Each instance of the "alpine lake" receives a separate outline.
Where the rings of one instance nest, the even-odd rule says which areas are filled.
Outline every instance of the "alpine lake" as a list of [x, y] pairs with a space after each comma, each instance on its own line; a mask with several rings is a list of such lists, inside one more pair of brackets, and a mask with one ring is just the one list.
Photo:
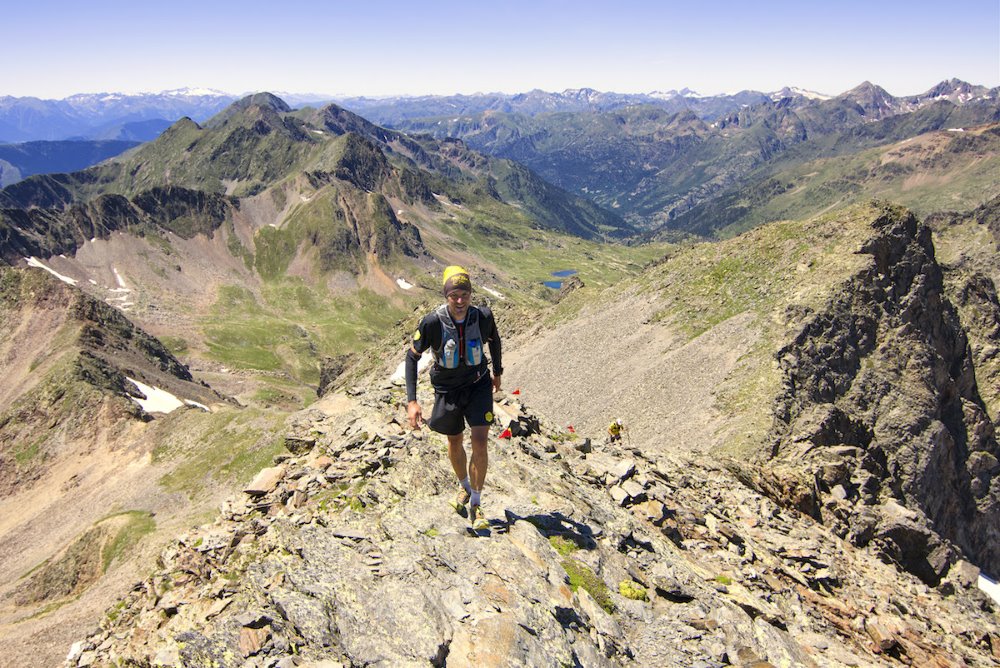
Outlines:
[[[565, 278], [579, 273], [576, 269], [567, 269], [551, 272], [550, 275], [556, 278]], [[550, 280], [548, 281], [543, 281], [543, 284], [548, 287], [557, 290], [562, 288], [563, 280]]]

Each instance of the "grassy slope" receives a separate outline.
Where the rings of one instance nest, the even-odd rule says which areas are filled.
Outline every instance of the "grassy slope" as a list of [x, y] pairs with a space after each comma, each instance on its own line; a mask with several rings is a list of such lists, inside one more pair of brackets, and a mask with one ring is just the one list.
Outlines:
[[682, 249], [634, 281], [653, 300], [650, 321], [683, 333], [690, 341], [735, 316], [749, 313], [752, 329], [761, 332], [758, 341], [716, 393], [716, 407], [725, 415], [731, 436], [721, 447], [729, 454], [748, 457], [758, 453], [763, 437], [771, 426], [771, 402], [779, 389], [780, 379], [771, 354], [798, 323], [795, 314], [819, 308], [830, 296], [832, 288], [858, 270], [866, 259], [851, 252], [883, 209], [882, 205], [868, 204], [802, 221], [782, 221], [756, 228], [737, 238], [721, 242], [696, 244]]

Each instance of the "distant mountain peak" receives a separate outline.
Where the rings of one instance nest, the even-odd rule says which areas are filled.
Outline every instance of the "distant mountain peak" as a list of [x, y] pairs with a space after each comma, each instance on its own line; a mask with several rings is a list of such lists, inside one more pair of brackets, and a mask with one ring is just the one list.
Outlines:
[[877, 120], [899, 112], [899, 100], [890, 94], [884, 88], [866, 81], [858, 86], [840, 95], [836, 99], [848, 101], [861, 107], [866, 118]]
[[785, 86], [780, 90], [770, 94], [770, 98], [775, 101], [789, 97], [793, 98], [798, 97], [815, 100], [828, 100], [833, 98], [833, 96], [802, 88]]
[[653, 91], [647, 94], [648, 97], [663, 100], [673, 100], [677, 98], [682, 98], [701, 99], [705, 97], [693, 90], [686, 87], [679, 91], [675, 89], [673, 89], [666, 91]]
[[262, 92], [249, 95], [235, 102], [230, 106], [234, 109], [241, 110], [253, 107], [261, 107], [270, 109], [282, 113], [287, 113], [293, 110], [284, 100], [269, 92]]
[[277, 128], [283, 125], [282, 117], [292, 111], [291, 107], [280, 98], [268, 92], [262, 92], [249, 95], [234, 102], [207, 121], [202, 126], [208, 128], [217, 128], [234, 121], [239, 125], [256, 126], [259, 130], [265, 127], [272, 128]]
[[207, 96], [224, 97], [232, 97], [229, 93], [209, 88], [194, 88], [186, 87], [182, 88], [162, 91], [161, 95], [173, 97], [203, 97]]
[[978, 97], [986, 99], [991, 97], [995, 98], [997, 89], [990, 90], [983, 86], [973, 85], [957, 78], [953, 78], [941, 82], [922, 94], [909, 99], [916, 101], [930, 101], [947, 100], [957, 104], [961, 104]]
[[649, 97], [657, 99], [667, 100], [671, 100], [681, 95], [677, 90], [672, 90], [666, 91], [653, 91], [649, 93]]
[[868, 95], [880, 93], [887, 96], [889, 95], [887, 91], [881, 87], [866, 80], [857, 86], [847, 91], [840, 96], [843, 97], [852, 97], [860, 95]]

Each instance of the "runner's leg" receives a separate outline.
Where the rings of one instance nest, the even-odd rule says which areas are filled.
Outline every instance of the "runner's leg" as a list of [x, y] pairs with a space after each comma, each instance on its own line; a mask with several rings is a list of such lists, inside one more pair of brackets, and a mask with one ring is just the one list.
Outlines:
[[[487, 446], [489, 426], [472, 426], [471, 431], [472, 454], [468, 469], [473, 490], [482, 491], [485, 481], [488, 465], [488, 457]], [[463, 460], [464, 458], [464, 448], [463, 450]]]
[[[463, 480], [469, 474], [470, 468], [467, 463], [467, 457], [463, 442], [464, 432], [452, 435], [447, 435], [449, 460], [459, 481]], [[472, 478], [473, 486], [475, 488], [474, 478]]]

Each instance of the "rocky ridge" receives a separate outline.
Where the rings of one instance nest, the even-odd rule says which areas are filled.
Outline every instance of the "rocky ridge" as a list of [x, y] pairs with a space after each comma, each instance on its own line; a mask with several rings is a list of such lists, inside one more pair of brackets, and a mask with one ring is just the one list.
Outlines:
[[[188, 369], [167, 350], [162, 343], [131, 322], [120, 310], [62, 282], [43, 270], [0, 267], [0, 319], [11, 327], [0, 343], [11, 358], [30, 357], [35, 368], [23, 373], [24, 359], [18, 364], [5, 363], [2, 368], [8, 373], [8, 388], [0, 397], [2, 407], [18, 395], [14, 390], [37, 383], [42, 373], [32, 371], [48, 369], [45, 362], [58, 357], [67, 349], [75, 353], [73, 363], [74, 377], [98, 388], [125, 397], [142, 396], [125, 377], [131, 377], [149, 384], [177, 392], [201, 403], [218, 403], [227, 399], [202, 383], [196, 382]], [[58, 346], [57, 330], [65, 327], [70, 345]]]
[[[958, 555], [941, 537], [953, 542], [990, 572], [1000, 572], [1000, 533], [995, 519], [1000, 508], [1000, 450], [993, 425], [978, 392], [972, 350], [956, 309], [946, 297], [942, 270], [935, 260], [930, 228], [919, 224], [913, 215], [889, 211], [873, 222], [874, 235], [857, 250], [872, 259], [825, 308], [807, 317], [799, 333], [776, 354], [785, 384], [777, 400], [774, 449], [776, 462], [792, 462], [813, 478], [816, 494], [799, 499], [800, 508], [816, 516], [858, 545], [881, 541], [888, 559], [896, 561], [934, 587]], [[993, 285], [990, 316], [995, 321], [1000, 315]]]
[[75, 457], [78, 444], [99, 442], [104, 429], [117, 434], [135, 422], [151, 420], [139, 403], [151, 398], [135, 382], [170, 393], [204, 409], [232, 401], [201, 382], [195, 381], [188, 368], [176, 359], [159, 341], [135, 325], [117, 309], [40, 270], [0, 267], [0, 322], [4, 329], [0, 339], [0, 370], [5, 380], [0, 392], [0, 500], [29, 487], [59, 463]]
[[[95, 631], [72, 647], [65, 665], [182, 666], [526, 665], [849, 666], [987, 666], [1000, 664], [1000, 625], [995, 604], [976, 588], [977, 568], [960, 560], [936, 589], [880, 560], [873, 550], [857, 548], [802, 512], [782, 507], [746, 483], [761, 473], [754, 465], [706, 458], [655, 457], [558, 428], [511, 397], [497, 397], [495, 434], [508, 425], [515, 436], [491, 441], [491, 468], [484, 502], [491, 528], [477, 534], [446, 503], [455, 486], [440, 436], [403, 429], [403, 398], [399, 389], [358, 389], [325, 399], [293, 418], [283, 454], [238, 495], [225, 502], [217, 521], [180, 537], [161, 554], [158, 570], [110, 610]], [[420, 384], [422, 401], [430, 389]]]
[[[543, 411], [590, 430], [601, 429], [610, 415], [625, 418], [635, 443], [647, 452], [693, 450], [754, 458], [765, 478], [747, 481], [782, 505], [810, 514], [858, 546], [876, 545], [885, 557], [935, 586], [961, 553], [992, 574], [997, 525], [997, 446], [993, 416], [979, 391], [988, 390], [989, 406], [996, 406], [995, 367], [983, 363], [996, 356], [996, 322], [1000, 320], [994, 284], [982, 275], [968, 289], [936, 260], [930, 231], [905, 210], [875, 203], [868, 207], [803, 224], [763, 226], [732, 243], [679, 253], [649, 270], [635, 290], [621, 289], [564, 323], [538, 328], [505, 353], [505, 365]], [[706, 322], [705, 331], [686, 338], [664, 321], [671, 316], [681, 323]], [[594, 350], [600, 351], [601, 374], [593, 374]]]

